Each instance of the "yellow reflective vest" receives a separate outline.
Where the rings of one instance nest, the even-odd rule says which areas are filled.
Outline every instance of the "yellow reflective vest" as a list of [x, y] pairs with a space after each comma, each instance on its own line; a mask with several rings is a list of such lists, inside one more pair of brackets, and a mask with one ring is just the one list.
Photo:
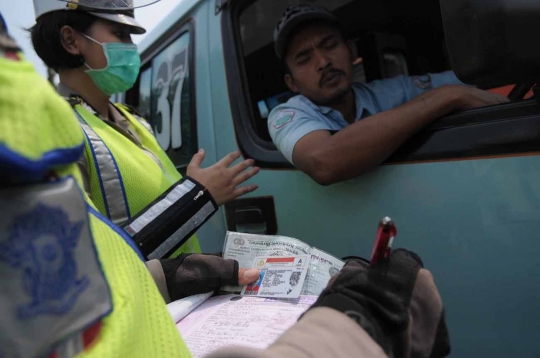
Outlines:
[[[85, 156], [89, 174], [89, 195], [100, 212], [116, 224], [120, 225], [133, 217], [159, 197], [175, 183], [179, 181], [182, 177], [166, 154], [161, 148], [152, 133], [128, 111], [127, 107], [116, 105], [116, 107], [129, 122], [132, 129], [137, 132], [137, 137], [141, 139], [140, 146], [123, 134], [96, 116], [79, 103], [73, 106], [78, 115], [86, 137]], [[201, 252], [197, 238], [194, 234], [174, 255], [184, 252], [197, 253]]]
[[[19, 62], [3, 58], [0, 54], [0, 154], [1, 172], [5, 183], [11, 175], [20, 188], [43, 182], [43, 178], [74, 178], [82, 189], [81, 175], [75, 162], [82, 154], [84, 143], [83, 133], [70, 105], [55, 93], [54, 89], [36, 72], [31, 64], [23, 61]], [[105, 218], [90, 207], [93, 203], [89, 202], [88, 213], [89, 225], [100, 265], [111, 292], [113, 310], [101, 319], [102, 327], [97, 337], [76, 356], [80, 357], [145, 357], [192, 357], [167, 311], [164, 301], [145, 265], [129, 240]], [[72, 339], [74, 335], [50, 337], [50, 352]], [[144, 196], [158, 195], [167, 182], [162, 176], [152, 177], [161, 187], [154, 185]], [[106, 139], [114, 136], [85, 113], [96, 130]], [[127, 176], [134, 173], [128, 170], [124, 175], [128, 199], [131, 191], [137, 188]], [[131, 212], [144, 206], [144, 200], [140, 197], [129, 203]], [[49, 335], [59, 327], [41, 327], [40, 337]], [[125, 156], [117, 155], [118, 163], [121, 169], [128, 164], [123, 162]], [[147, 162], [137, 158], [150, 167], [149, 171], [155, 175], [160, 174]], [[24, 337], [12, 337], [14, 342], [24, 342]], [[114, 143], [110, 146], [115, 153], [121, 148]], [[62, 319], [71, 313], [67, 308], [62, 314]], [[12, 302], [14, 307], [24, 302]], [[2, 243], [7, 243], [6, 238], [2, 236]], [[39, 315], [27, 319], [40, 319]], [[81, 197], [86, 196], [81, 188]], [[70, 317], [71, 322], [79, 317]]]

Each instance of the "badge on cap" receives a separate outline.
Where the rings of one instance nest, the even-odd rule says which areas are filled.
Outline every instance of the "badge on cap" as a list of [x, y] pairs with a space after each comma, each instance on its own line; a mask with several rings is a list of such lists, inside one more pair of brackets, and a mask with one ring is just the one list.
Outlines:
[[70, 0], [72, 1], [67, 3], [67, 7], [72, 10], [76, 10], [78, 8], [78, 4], [76, 4], [80, 1], [76, 0]]

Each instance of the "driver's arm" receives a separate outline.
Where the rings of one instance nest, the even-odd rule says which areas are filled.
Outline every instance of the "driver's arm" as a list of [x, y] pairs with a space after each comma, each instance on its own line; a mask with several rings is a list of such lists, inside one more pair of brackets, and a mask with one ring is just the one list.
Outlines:
[[456, 76], [452, 70], [440, 73], [430, 73], [419, 76], [410, 76], [401, 75], [391, 78], [379, 80], [375, 80], [365, 84], [359, 83], [355, 84], [362, 97], [366, 103], [362, 103], [364, 110], [372, 114], [376, 114], [388, 110], [395, 108], [409, 101], [430, 91], [446, 85], [465, 85]]
[[332, 135], [326, 130], [313, 131], [299, 139], [292, 150], [292, 161], [296, 167], [303, 171], [321, 185], [329, 185], [356, 177], [377, 167], [395, 151], [398, 147], [419, 130], [436, 119], [455, 111], [463, 110], [506, 102], [509, 101], [504, 97], [470, 87], [457, 85], [441, 87], [417, 97], [410, 101], [396, 108], [376, 114], [361, 120]]

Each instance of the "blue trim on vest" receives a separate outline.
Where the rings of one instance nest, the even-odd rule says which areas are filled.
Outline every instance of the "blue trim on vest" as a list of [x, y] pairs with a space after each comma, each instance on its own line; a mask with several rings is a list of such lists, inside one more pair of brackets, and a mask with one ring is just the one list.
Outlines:
[[87, 140], [92, 153], [92, 155], [95, 167], [98, 174], [99, 180], [98, 179], [100, 186], [107, 216], [111, 220], [111, 216], [109, 212], [109, 208], [107, 200], [103, 183], [101, 179], [101, 174], [96, 154], [95, 153], [94, 148], [90, 139], [85, 131], [83, 129], [83, 132]]
[[132, 248], [141, 260], [141, 261], [145, 262], [144, 257], [135, 243], [124, 231], [114, 224], [99, 212], [93, 208], [88, 204], [88, 211], [107, 225], [116, 233], [123, 238], [126, 243]]
[[4, 176], [17, 176], [19, 179], [33, 181], [43, 179], [44, 175], [54, 167], [71, 164], [77, 161], [81, 156], [84, 149], [84, 143], [75, 147], [57, 149], [44, 153], [38, 160], [32, 160], [25, 157], [0, 143], [0, 173]]

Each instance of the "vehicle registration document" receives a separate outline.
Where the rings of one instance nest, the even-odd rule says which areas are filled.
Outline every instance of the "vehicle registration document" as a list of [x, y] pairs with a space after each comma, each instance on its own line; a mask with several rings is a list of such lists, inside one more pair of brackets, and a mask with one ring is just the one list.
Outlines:
[[177, 323], [177, 327], [194, 358], [202, 357], [223, 346], [243, 346], [263, 349], [275, 342], [280, 335], [295, 324], [298, 319], [316, 300], [317, 296], [302, 296], [296, 299], [278, 299], [241, 296], [233, 294], [216, 296], [207, 300], [187, 316]]
[[[310, 259], [304, 284], [301, 291], [301, 295], [313, 295], [318, 296], [326, 286], [331, 278], [340, 271], [344, 264], [344, 262], [333, 256], [323, 251], [313, 247], [299, 240], [293, 238], [282, 236], [258, 235], [232, 232], [228, 232], [226, 236], [223, 252], [223, 258], [228, 259], [233, 259], [239, 261], [239, 267], [247, 268], [254, 267], [254, 263], [258, 257], [286, 257], [307, 255]], [[222, 289], [229, 292], [240, 292], [243, 287], [235, 287], [227, 286]]]

